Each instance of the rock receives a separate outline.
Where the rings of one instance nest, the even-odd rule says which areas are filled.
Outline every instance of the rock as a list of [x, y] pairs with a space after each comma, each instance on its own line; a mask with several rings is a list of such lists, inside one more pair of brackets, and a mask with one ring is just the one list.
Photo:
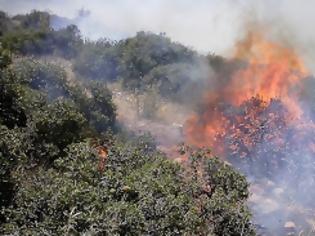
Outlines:
[[284, 228], [288, 229], [292, 228], [293, 229], [297, 228], [296, 227], [295, 223], [292, 221], [287, 221], [284, 226]]
[[292, 236], [296, 235], [297, 231], [296, 230], [296, 226], [294, 222], [292, 221], [287, 221], [284, 225], [284, 231], [287, 236]]

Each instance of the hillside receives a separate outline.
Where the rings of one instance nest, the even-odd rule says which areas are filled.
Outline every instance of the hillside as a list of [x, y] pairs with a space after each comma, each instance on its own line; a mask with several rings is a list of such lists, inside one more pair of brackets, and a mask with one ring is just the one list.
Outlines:
[[[203, 56], [188, 48], [172, 41], [164, 35], [140, 32], [134, 37], [116, 42], [106, 39], [95, 41], [83, 40], [77, 27], [73, 25], [55, 30], [50, 25], [50, 14], [43, 12], [34, 11], [25, 15], [9, 16], [2, 11], [0, 15], [0, 216], [0, 233], [4, 235], [256, 235], [251, 219], [251, 214], [246, 204], [249, 193], [246, 178], [226, 163], [215, 157], [209, 149], [195, 149], [182, 145], [176, 155], [187, 160], [182, 164], [178, 164], [158, 149], [158, 145], [174, 147], [177, 137], [164, 140], [165, 144], [157, 142], [149, 134], [139, 135], [135, 124], [128, 120], [132, 115], [124, 106], [134, 105], [138, 111], [133, 111], [135, 122], [146, 122], [146, 126], [167, 130], [170, 124], [176, 130], [182, 126], [175, 123], [181, 121], [180, 114], [176, 117], [162, 109], [175, 111], [171, 106], [186, 108], [175, 113], [184, 113], [196, 105], [195, 97], [199, 97], [206, 85], [207, 73], [202, 73], [211, 65], [216, 76], [229, 73], [243, 64], [237, 61], [228, 61], [215, 55]], [[187, 91], [191, 91], [190, 97], [186, 97]]]

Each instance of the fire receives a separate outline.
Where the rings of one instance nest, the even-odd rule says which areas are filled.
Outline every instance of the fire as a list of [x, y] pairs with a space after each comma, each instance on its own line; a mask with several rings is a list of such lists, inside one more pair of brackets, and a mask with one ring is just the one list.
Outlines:
[[[228, 129], [235, 129], [233, 135], [237, 138], [243, 138], [244, 145], [251, 146], [255, 145], [248, 135], [239, 136], [244, 131], [239, 131], [243, 125], [250, 121], [258, 124], [248, 124], [253, 129], [260, 125], [260, 118], [270, 121], [271, 117], [275, 115], [277, 111], [265, 111], [273, 106], [272, 100], [280, 100], [283, 105], [286, 114], [284, 118], [286, 125], [298, 119], [304, 114], [298, 102], [298, 97], [301, 87], [301, 83], [309, 73], [301, 60], [293, 49], [285, 47], [278, 43], [266, 39], [263, 34], [255, 32], [249, 32], [243, 40], [236, 44], [234, 52], [234, 59], [244, 61], [244, 66], [233, 74], [226, 85], [219, 91], [206, 94], [200, 112], [192, 117], [186, 122], [185, 131], [188, 143], [198, 146], [210, 146], [216, 148], [216, 153], [226, 157], [226, 148], [223, 147], [226, 141], [221, 138], [228, 135]], [[264, 117], [260, 117], [260, 113], [269, 113]], [[240, 153], [241, 157], [246, 153]], [[245, 113], [248, 116], [246, 121]], [[252, 108], [252, 112], [247, 110]], [[280, 138], [277, 142], [281, 143]]]
[[239, 105], [253, 96], [259, 95], [265, 100], [267, 101], [273, 98], [280, 98], [289, 108], [294, 113], [299, 116], [303, 113], [296, 102], [298, 86], [302, 79], [306, 78], [307, 71], [302, 61], [294, 51], [279, 44], [266, 40], [261, 33], [256, 33], [250, 32], [245, 39], [237, 44], [234, 58], [245, 60], [249, 63], [246, 68], [235, 73], [230, 84], [226, 89], [226, 93], [231, 97], [233, 103]]
[[[288, 118], [295, 120], [304, 114], [297, 101], [297, 97], [301, 88], [300, 83], [307, 76], [307, 70], [303, 63], [302, 59], [295, 53], [293, 49], [284, 47], [277, 43], [265, 39], [261, 33], [251, 32], [243, 40], [236, 44], [234, 58], [245, 61], [246, 65], [242, 68], [234, 73], [230, 79], [228, 84], [221, 90], [210, 94], [206, 94], [205, 99], [201, 113], [190, 118], [186, 123], [186, 135], [189, 143], [198, 146], [214, 146], [217, 144], [219, 137], [225, 131], [226, 127], [231, 121], [228, 117], [226, 107], [221, 107], [220, 102], [225, 106], [229, 104], [235, 107], [239, 107], [253, 97], [258, 97], [264, 103], [268, 103], [272, 99], [280, 99], [289, 111]], [[223, 149], [221, 143], [218, 153], [222, 154]], [[234, 119], [242, 119], [235, 115]], [[258, 113], [262, 111], [254, 111]]]
[[[236, 71], [226, 77], [219, 78], [213, 84], [217, 87], [205, 94], [194, 115], [187, 120], [184, 127], [186, 142], [192, 146], [212, 148], [213, 153], [226, 160], [250, 178], [251, 182], [265, 189], [259, 200], [253, 203], [263, 207], [254, 214], [264, 220], [269, 217], [271, 213], [265, 214], [263, 210], [268, 208], [267, 200], [280, 208], [271, 210], [277, 215], [281, 212], [283, 219], [296, 215], [296, 211], [292, 214], [291, 205], [297, 206], [301, 209], [315, 209], [314, 200], [314, 194], [311, 190], [315, 188], [315, 124], [312, 120], [315, 114], [311, 107], [314, 103], [311, 98], [304, 99], [303, 95], [308, 76], [308, 72], [302, 61], [293, 49], [267, 39], [260, 33], [250, 32], [245, 39], [237, 44], [234, 53], [234, 59], [243, 62]], [[218, 73], [217, 77], [223, 76]]]
[[105, 168], [105, 163], [108, 155], [108, 151], [107, 147], [103, 146], [99, 146], [96, 148], [98, 152], [99, 158], [98, 168], [99, 172], [103, 172]]

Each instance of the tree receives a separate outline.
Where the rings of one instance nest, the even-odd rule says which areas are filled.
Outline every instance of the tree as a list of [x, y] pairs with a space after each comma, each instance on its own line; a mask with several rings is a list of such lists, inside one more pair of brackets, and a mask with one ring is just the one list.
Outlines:
[[17, 15], [11, 18], [7, 17], [3, 12], [0, 14], [0, 18], [2, 21], [0, 25], [0, 40], [4, 48], [23, 55], [41, 55], [56, 54], [59, 56], [69, 59], [74, 57], [79, 49], [80, 49], [83, 42], [80, 35], [80, 32], [74, 24], [58, 30], [54, 30], [50, 25], [50, 14], [46, 12], [34, 11], [29, 14], [23, 15]]
[[247, 184], [245, 178], [217, 159], [208, 159], [204, 151], [197, 152], [192, 155], [192, 164], [189, 173], [184, 169], [158, 153], [153, 149], [145, 149], [145, 138], [125, 144], [116, 143], [111, 146], [104, 172], [97, 171], [98, 155], [89, 143], [83, 142], [69, 145], [66, 150], [66, 155], [55, 160], [52, 167], [47, 170], [39, 166], [34, 174], [30, 174], [27, 170], [14, 173], [18, 187], [14, 200], [13, 207], [8, 207], [3, 210], [7, 220], [2, 227], [2, 233], [9, 234], [13, 232], [25, 235], [56, 234], [96, 234], [139, 235], [143, 234], [164, 235], [194, 235], [201, 234], [224, 235], [254, 235], [250, 220], [250, 215], [244, 203], [248, 195]]
[[[145, 89], [163, 84], [166, 77], [169, 82], [158, 89], [153, 89], [152, 94], [156, 95], [170, 85], [173, 92], [180, 91], [181, 81], [185, 75], [181, 70], [186, 67], [185, 72], [190, 70], [189, 64], [195, 57], [195, 52], [171, 41], [166, 36], [140, 32], [136, 37], [116, 42], [103, 41], [82, 43], [77, 28], [73, 26], [57, 31], [50, 28], [47, 13], [33, 12], [27, 16], [21, 15], [8, 19], [13, 25], [8, 22], [4, 24], [0, 38], [5, 52], [42, 55], [64, 53], [64, 57], [75, 57], [75, 70], [87, 79], [83, 82], [72, 78], [70, 83], [65, 70], [55, 65], [28, 58], [18, 58], [12, 61], [1, 57], [0, 82], [0, 234], [9, 235], [183, 235], [254, 235], [250, 214], [246, 206], [246, 200], [248, 196], [248, 184], [245, 178], [228, 165], [217, 159], [207, 150], [194, 150], [187, 152], [190, 160], [184, 165], [178, 165], [156, 149], [156, 145], [151, 136], [133, 136], [128, 133], [123, 139], [123, 133], [116, 129], [116, 115], [111, 93], [102, 80], [111, 80], [120, 79], [127, 89]], [[147, 106], [154, 105], [154, 101], [148, 101]], [[91, 79], [100, 80], [96, 83], [89, 81]], [[101, 160], [104, 168], [98, 168]]]

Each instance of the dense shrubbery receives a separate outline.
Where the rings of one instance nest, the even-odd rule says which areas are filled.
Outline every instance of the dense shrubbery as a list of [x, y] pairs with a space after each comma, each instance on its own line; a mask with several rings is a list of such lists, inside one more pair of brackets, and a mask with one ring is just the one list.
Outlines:
[[[10, 51], [29, 54], [29, 41], [24, 38], [24, 32], [20, 27], [27, 29], [26, 35], [34, 31], [32, 37], [38, 33], [38, 29], [45, 31], [45, 40], [35, 40], [36, 47], [53, 39], [50, 34], [58, 35], [53, 50], [43, 51], [45, 47], [34, 51], [39, 54], [56, 52], [57, 48], [64, 52], [63, 44], [77, 49], [75, 34], [69, 33], [70, 28], [56, 32], [47, 28], [47, 14], [34, 12], [29, 15], [14, 17], [15, 21], [20, 22], [18, 27], [5, 15], [1, 14], [1, 40], [4, 46], [0, 52], [0, 234], [9, 235], [76, 235], [80, 234], [93, 235], [254, 235], [250, 219], [250, 214], [245, 203], [248, 196], [248, 185], [245, 178], [204, 150], [190, 152], [190, 161], [185, 168], [169, 160], [155, 149], [155, 145], [150, 137], [117, 138], [123, 135], [116, 129], [115, 118], [115, 107], [112, 101], [111, 93], [101, 81], [122, 78], [126, 88], [139, 88], [144, 85], [152, 88], [150, 80], [159, 85], [162, 93], [166, 74], [174, 74], [168, 79], [175, 87], [169, 86], [174, 93], [182, 75], [177, 67], [189, 67], [186, 63], [193, 60], [194, 53], [162, 36], [140, 33], [134, 38], [117, 43], [103, 42], [86, 42], [79, 56], [74, 58], [76, 69], [84, 80], [80, 81], [67, 78], [67, 73], [59, 66], [24, 57], [11, 61]], [[109, 150], [104, 169], [98, 168], [100, 161], [98, 145], [106, 146]], [[99, 82], [90, 82], [92, 78]], [[10, 38], [12, 32], [15, 36]]]
[[158, 66], [162, 66], [177, 63], [192, 63], [196, 56], [196, 53], [179, 44], [171, 42], [171, 40], [165, 36], [142, 32], [139, 32], [135, 37], [119, 41], [121, 42], [113, 42], [106, 40], [102, 40], [95, 42], [85, 42], [83, 49], [75, 60], [74, 69], [79, 75], [83, 75], [83, 77], [90, 79], [105, 80], [110, 81], [117, 80], [121, 80], [125, 88], [130, 89], [143, 89], [152, 83], [146, 83], [142, 80], [150, 71]]
[[11, 18], [4, 13], [0, 12], [1, 25], [0, 34], [0, 40], [3, 47], [8, 50], [20, 53], [24, 55], [42, 55], [53, 54], [67, 58], [74, 57], [82, 44], [83, 43], [78, 30], [76, 26], [72, 25], [60, 30], [55, 30], [50, 27], [50, 16], [48, 13], [44, 12], [33, 11], [32, 13], [25, 15], [18, 15]]
[[34, 11], [26, 15], [18, 15], [11, 18], [2, 12], [0, 16], [2, 20], [0, 34], [0, 41], [4, 49], [24, 55], [33, 55], [37, 56], [46, 55], [54, 55], [66, 58], [72, 60], [74, 71], [77, 77], [83, 80], [93, 80], [107, 82], [120, 81], [124, 88], [129, 90], [142, 92], [154, 88], [163, 96], [177, 100], [181, 100], [187, 91], [194, 89], [198, 86], [195, 82], [198, 78], [205, 79], [207, 74], [200, 65], [209, 63], [216, 73], [226, 73], [237, 65], [233, 62], [227, 62], [221, 57], [215, 55], [201, 56], [194, 51], [178, 43], [173, 42], [163, 34], [158, 35], [146, 32], [139, 32], [136, 36], [116, 42], [106, 39], [101, 39], [97, 41], [82, 40], [80, 33], [76, 26], [72, 25], [65, 28], [54, 30], [50, 25], [51, 16], [45, 12]]
[[208, 158], [203, 152], [193, 153], [192, 162], [189, 172], [185, 172], [180, 166], [166, 159], [140, 140], [127, 144], [114, 143], [107, 158], [105, 171], [101, 173], [97, 171], [96, 164], [98, 160], [97, 154], [88, 142], [75, 143], [68, 146], [65, 151], [66, 155], [55, 160], [48, 169], [40, 165], [30, 169], [22, 167], [12, 173], [14, 179], [17, 186], [14, 199], [10, 206], [2, 209], [6, 219], [2, 225], [2, 233], [16, 233], [24, 235], [60, 235], [82, 233], [97, 235], [141, 235], [145, 234], [162, 235], [196, 235], [200, 234], [231, 235], [254, 235], [250, 222], [250, 215], [244, 203], [248, 195], [246, 180], [228, 166], [213, 158]]

